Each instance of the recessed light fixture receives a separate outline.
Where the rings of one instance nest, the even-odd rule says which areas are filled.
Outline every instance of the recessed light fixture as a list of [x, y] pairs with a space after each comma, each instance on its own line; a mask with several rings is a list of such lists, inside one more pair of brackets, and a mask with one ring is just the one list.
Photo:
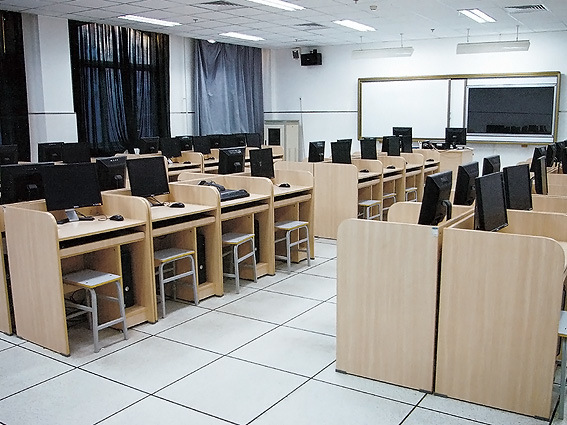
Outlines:
[[181, 25], [180, 23], [162, 20], [144, 17], [143, 16], [131, 15], [122, 15], [124, 16], [119, 16], [120, 19], [151, 24], [155, 25], [171, 27]]
[[479, 23], [489, 23], [496, 22], [496, 20], [490, 16], [478, 9], [463, 9], [458, 11], [460, 13]]
[[291, 3], [281, 0], [248, 0], [248, 1], [264, 5], [269, 6], [288, 11], [293, 11], [306, 9], [304, 7]]
[[364, 32], [369, 31], [375, 31], [375, 28], [350, 20], [340, 20], [336, 21], [333, 21], [333, 23], [347, 27], [355, 30]]
[[226, 32], [228, 33], [224, 33], [218, 34], [221, 36], [234, 38], [251, 41], [260, 41], [264, 40], [263, 38], [255, 36], [233, 32]]

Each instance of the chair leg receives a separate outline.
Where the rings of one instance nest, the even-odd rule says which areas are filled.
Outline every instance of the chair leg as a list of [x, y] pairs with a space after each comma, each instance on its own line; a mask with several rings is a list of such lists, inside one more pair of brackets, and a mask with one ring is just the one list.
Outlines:
[[166, 301], [164, 285], [163, 280], [164, 282], [163, 269], [164, 265], [163, 263], [159, 265], [159, 277], [160, 295], [162, 307], [162, 318], [166, 318], [166, 305], [165, 307]]
[[254, 238], [251, 239], [252, 251], [253, 255], [251, 256], [253, 265], [254, 278], [254, 282], [257, 282], [257, 271], [256, 266], [255, 247], [255, 243]]
[[290, 237], [291, 231], [286, 231], [286, 244], [287, 264], [287, 270], [289, 274], [291, 271], [291, 248], [290, 244], [291, 242]]
[[240, 293], [239, 272], [238, 250], [238, 245], [233, 246], [233, 258], [235, 273], [236, 293], [238, 294]]
[[115, 283], [117, 291], [117, 298], [118, 300], [120, 313], [123, 320], [122, 321], [123, 335], [125, 340], [128, 339], [127, 332], [127, 327], [125, 310], [124, 301], [121, 282], [119, 281], [115, 281]]
[[305, 226], [306, 236], [307, 257], [307, 263], [309, 267], [310, 265], [310, 261], [311, 255], [309, 237], [309, 231], [307, 226]]
[[561, 337], [561, 369], [560, 393], [558, 411], [558, 418], [563, 420], [564, 416], [565, 393], [566, 387], [565, 389], [566, 384], [565, 379], [566, 381], [566, 368], [567, 358], [566, 360], [567, 352], [567, 338]]
[[193, 271], [192, 278], [193, 289], [194, 297], [194, 305], [197, 306], [199, 302], [198, 285], [197, 287], [196, 271], [195, 262], [192, 254], [189, 256], [191, 265]]
[[92, 310], [92, 327], [93, 337], [94, 349], [95, 353], [99, 352], [100, 350], [98, 334], [99, 329], [98, 328], [98, 310], [96, 293], [94, 289], [88, 289], [91, 298]]

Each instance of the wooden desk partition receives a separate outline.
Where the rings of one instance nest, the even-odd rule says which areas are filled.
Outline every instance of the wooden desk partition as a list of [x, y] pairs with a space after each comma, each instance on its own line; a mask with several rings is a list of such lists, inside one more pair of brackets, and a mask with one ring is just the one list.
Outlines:
[[567, 214], [567, 196], [563, 196], [543, 195], [532, 194], [532, 205], [534, 211], [563, 213]]
[[[0, 249], [0, 293], [0, 331], [9, 335], [13, 333], [12, 324], [12, 320], [10, 300], [5, 270], [4, 255], [4, 244], [1, 240]], [[4, 209], [0, 207], [0, 231], [3, 240], [5, 234], [4, 217]]]
[[547, 174], [548, 186], [548, 194], [556, 196], [567, 196], [567, 175], [563, 174], [549, 173]]

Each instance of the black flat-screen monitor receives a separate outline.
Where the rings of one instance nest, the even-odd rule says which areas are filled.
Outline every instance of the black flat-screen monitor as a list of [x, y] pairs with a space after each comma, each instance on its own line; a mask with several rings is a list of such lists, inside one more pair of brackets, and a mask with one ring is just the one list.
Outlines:
[[251, 149], [249, 152], [250, 158], [251, 176], [255, 177], [259, 177], [274, 178], [275, 174], [274, 172], [272, 148], [265, 148], [263, 149]]
[[169, 159], [176, 157], [181, 157], [181, 149], [180, 144], [178, 139], [174, 138], [160, 138], [160, 148], [162, 155]]
[[218, 174], [226, 174], [239, 173], [244, 171], [244, 166], [245, 148], [239, 147], [229, 148], [219, 149], [219, 155]]
[[413, 152], [412, 143], [412, 137], [408, 135], [402, 135], [398, 136], [400, 140], [401, 152], [406, 153], [411, 153]]
[[141, 138], [139, 143], [140, 145], [139, 150], [140, 148], [140, 154], [157, 154], [159, 151], [159, 137], [148, 137], [144, 138]]
[[38, 162], [53, 162], [62, 161], [62, 152], [63, 142], [52, 142], [50, 143], [42, 143], [38, 144]]
[[475, 217], [475, 230], [496, 231], [508, 225], [502, 173], [496, 172], [478, 177], [475, 182], [476, 192]]
[[0, 145], [0, 165], [18, 164], [18, 149], [17, 145], [13, 144], [9, 144], [5, 145]]
[[100, 188], [102, 191], [123, 188], [125, 187], [126, 161], [126, 156], [112, 156], [114, 157], [100, 158], [96, 158], [96, 169]]
[[169, 193], [168, 177], [165, 165], [165, 159], [161, 156], [150, 157], [127, 160], [128, 179], [130, 184], [131, 192], [132, 196], [151, 197]]
[[382, 143], [382, 152], [386, 152], [388, 156], [400, 156], [401, 149], [400, 144], [400, 140], [399, 136], [384, 136]]
[[[94, 163], [89, 162], [87, 163], [76, 163], [47, 167], [42, 170], [46, 207], [48, 211], [67, 210], [72, 210], [76, 208], [100, 205], [102, 204], [102, 199]], [[69, 214], [68, 215], [69, 219], [72, 220]]]
[[541, 156], [543, 157], [538, 158], [535, 163], [536, 165], [534, 169], [534, 180], [535, 192], [538, 194], [547, 195], [548, 193], [547, 171], [546, 164], [546, 160], [545, 156]]
[[262, 137], [260, 133], [246, 133], [245, 138], [246, 142], [246, 146], [260, 148], [262, 145]]
[[361, 158], [364, 159], [377, 160], [377, 155], [376, 138], [364, 138], [360, 140], [361, 150]]
[[203, 153], [201, 154], [207, 155], [211, 154], [211, 144], [209, 138], [209, 136], [193, 136], [193, 150], [196, 152]]
[[183, 136], [177, 136], [174, 138], [178, 140], [179, 146], [181, 151], [191, 151], [193, 148], [193, 136], [185, 135], [181, 135]]
[[546, 165], [547, 167], [551, 167], [554, 165], [556, 156], [556, 145], [554, 144], [548, 144], [546, 150]]
[[567, 174], [567, 146], [565, 146], [561, 148], [562, 152], [561, 154], [562, 156], [562, 170], [563, 174]]
[[445, 218], [451, 219], [451, 209], [450, 196], [452, 184], [452, 171], [445, 171], [427, 176], [419, 215], [418, 224], [435, 226]]
[[209, 140], [210, 146], [212, 148], [219, 149], [221, 146], [221, 139], [223, 135], [221, 134], [211, 134], [207, 136]]
[[558, 164], [562, 164], [564, 159], [563, 153], [563, 149], [564, 149], [566, 145], [566, 141], [555, 142], [555, 151], [556, 153], [555, 160]]
[[453, 205], [472, 205], [475, 199], [475, 180], [479, 175], [479, 165], [476, 161], [458, 166], [457, 177], [455, 185], [454, 201]]
[[246, 146], [246, 135], [243, 133], [236, 133], [234, 134], [226, 134], [220, 135], [219, 140], [219, 148], [226, 148]]
[[1, 197], [0, 198], [1, 204], [7, 204], [19, 202], [35, 200], [44, 198], [43, 180], [42, 171], [45, 167], [52, 167], [55, 165], [51, 162], [46, 163], [38, 163], [24, 164], [4, 165], [0, 166]]
[[547, 152], [546, 147], [540, 146], [539, 147], [535, 147], [533, 152], [531, 164], [530, 171], [535, 172], [536, 165], [537, 159], [538, 159], [543, 156], [544, 157], [546, 157]]
[[89, 145], [85, 143], [66, 143], [62, 145], [61, 154], [61, 158], [64, 163], [74, 163], [91, 162], [90, 149]]
[[409, 136], [411, 140], [412, 136], [412, 127], [393, 127], [392, 132], [393, 135], [398, 136]]
[[352, 139], [341, 139], [331, 143], [331, 150], [332, 162], [334, 163], [351, 164], [351, 151]]
[[505, 193], [506, 208], [516, 210], [532, 210], [531, 182], [529, 166], [526, 164], [520, 164], [522, 165], [511, 166], [503, 168], [504, 189]]
[[466, 145], [466, 128], [446, 128], [445, 133], [445, 139], [443, 147], [444, 149], [448, 149], [455, 148], [458, 146], [462, 146]]
[[500, 172], [500, 156], [498, 155], [492, 155], [494, 156], [489, 156], [484, 158], [483, 161], [483, 165], [482, 174], [483, 176], [488, 174]]
[[313, 141], [309, 143], [309, 147], [308, 162], [323, 162], [324, 158], [325, 145], [325, 141]]

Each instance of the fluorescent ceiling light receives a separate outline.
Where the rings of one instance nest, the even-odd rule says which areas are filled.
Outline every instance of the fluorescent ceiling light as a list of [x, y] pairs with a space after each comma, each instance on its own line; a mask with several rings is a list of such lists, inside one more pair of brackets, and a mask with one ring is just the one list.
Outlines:
[[478, 9], [463, 9], [458, 11], [460, 12], [460, 13], [479, 23], [489, 23], [496, 22], [496, 20], [490, 16]]
[[133, 15], [122, 15], [124, 16], [119, 16], [120, 19], [128, 20], [156, 25], [169, 27], [181, 25], [180, 23], [162, 20]]
[[332, 21], [336, 24], [340, 25], [356, 30], [364, 32], [369, 31], [375, 31], [375, 29], [369, 26], [364, 25], [354, 21], [348, 20], [339, 20], [337, 21]]
[[288, 11], [302, 10], [305, 9], [304, 7], [297, 5], [281, 0], [248, 0], [248, 1], [264, 5], [269, 6]]
[[375, 58], [398, 57], [408, 57], [412, 55], [414, 50], [413, 47], [398, 47], [394, 48], [369, 49], [355, 50], [352, 51], [352, 58], [355, 59]]
[[529, 50], [530, 44], [530, 40], [519, 40], [515, 41], [503, 41], [491, 42], [469, 43], [458, 43], [456, 53], [459, 54], [468, 54], [481, 53], [500, 52], [523, 51]]
[[218, 35], [228, 37], [234, 38], [251, 41], [259, 41], [264, 40], [263, 38], [255, 36], [233, 32], [228, 32], [226, 33], [222, 33]]

